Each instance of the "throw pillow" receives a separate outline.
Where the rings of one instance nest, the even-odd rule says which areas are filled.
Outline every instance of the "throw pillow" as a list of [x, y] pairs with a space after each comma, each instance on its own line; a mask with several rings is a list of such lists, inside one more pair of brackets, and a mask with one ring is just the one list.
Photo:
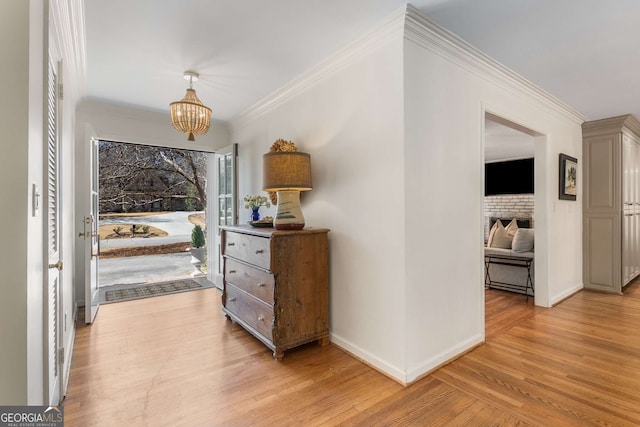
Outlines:
[[518, 229], [518, 227], [516, 219], [514, 218], [505, 228], [508, 234], [513, 238], [515, 235]]
[[490, 230], [489, 236], [487, 242], [487, 247], [491, 247], [493, 239], [495, 232], [497, 229], [498, 225], [497, 225], [500, 221], [501, 220], [497, 220], [492, 226]]
[[514, 252], [531, 252], [534, 247], [534, 229], [518, 229], [513, 239], [512, 244], [512, 248]]
[[505, 228], [500, 221], [496, 221], [497, 228], [494, 234], [490, 247], [508, 249], [510, 249], [512, 245], [512, 236], [510, 236]]

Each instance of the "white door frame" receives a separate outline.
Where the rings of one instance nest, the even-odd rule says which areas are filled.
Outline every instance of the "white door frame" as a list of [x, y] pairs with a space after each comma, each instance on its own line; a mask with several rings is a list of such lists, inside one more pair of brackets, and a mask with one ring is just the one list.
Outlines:
[[85, 163], [83, 181], [89, 184], [87, 189], [89, 196], [87, 202], [88, 206], [88, 210], [81, 219], [82, 225], [78, 237], [82, 239], [80, 246], [82, 247], [83, 258], [85, 266], [84, 270], [85, 288], [85, 323], [93, 323], [97, 314], [99, 308], [98, 297], [99, 292], [98, 281], [98, 265], [99, 243], [98, 220], [99, 211], [98, 209], [99, 199], [98, 177], [99, 163], [98, 148], [99, 141], [95, 138], [91, 138], [89, 145], [88, 155], [89, 161]]
[[[79, 245], [78, 254], [82, 253], [82, 257], [76, 255], [76, 260], [81, 266], [85, 280], [85, 323], [92, 323], [98, 310], [99, 306], [91, 285], [95, 277], [95, 290], [98, 290], [98, 280], [99, 262], [92, 268], [92, 264], [97, 258], [99, 243], [99, 236], [96, 244], [87, 233], [91, 230], [93, 235], [98, 235], [98, 218], [99, 190], [97, 182], [99, 181], [98, 160], [97, 150], [93, 155], [88, 143], [83, 142], [83, 149], [79, 150], [78, 162], [85, 179], [83, 181], [90, 184], [78, 189], [81, 206], [77, 209], [82, 212], [79, 224], [78, 235], [85, 243]], [[156, 147], [171, 148], [203, 152], [208, 154], [207, 165], [207, 176], [209, 181], [210, 174], [209, 170], [210, 164], [214, 162], [215, 152], [206, 150], [201, 147], [193, 148], [159, 143]], [[216, 197], [211, 197], [216, 191], [215, 186], [207, 182], [207, 228], [215, 220], [210, 218], [214, 208], [212, 204]], [[98, 144], [101, 139], [117, 142], [153, 146], [152, 144], [118, 140], [98, 137], [96, 133], [90, 131], [83, 136], [92, 143]], [[207, 247], [215, 247], [215, 233], [207, 233]], [[95, 216], [95, 222], [89, 226], [91, 214]], [[93, 194], [91, 185], [94, 181], [97, 191]], [[211, 268], [206, 279], [212, 281]], [[214, 265], [212, 259], [208, 259], [209, 265]], [[97, 160], [91, 159], [94, 154]], [[215, 259], [213, 255], [209, 255]]]
[[[536, 306], [549, 307], [549, 287], [547, 245], [548, 240], [547, 231], [548, 221], [547, 198], [547, 181], [546, 177], [548, 172], [547, 148], [548, 144], [546, 135], [534, 129], [531, 125], [527, 125], [524, 121], [512, 117], [508, 114], [497, 109], [483, 104], [481, 110], [481, 121], [482, 125], [481, 140], [481, 157], [484, 165], [485, 133], [485, 119], [488, 114], [493, 120], [532, 136], [534, 140], [534, 214], [535, 220], [534, 237], [536, 250], [534, 266], [535, 288], [534, 302]], [[483, 321], [484, 323], [484, 294], [483, 292], [482, 305]], [[479, 217], [484, 219], [484, 210]], [[481, 184], [484, 189], [484, 175]], [[482, 283], [484, 283], [484, 270], [482, 276]], [[484, 230], [484, 220], [482, 226]], [[482, 256], [484, 261], [484, 252]]]

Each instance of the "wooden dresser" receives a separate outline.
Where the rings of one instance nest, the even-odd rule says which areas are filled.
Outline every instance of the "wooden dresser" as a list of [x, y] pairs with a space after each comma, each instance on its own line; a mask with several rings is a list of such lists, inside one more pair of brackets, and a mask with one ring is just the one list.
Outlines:
[[224, 263], [224, 286], [222, 298], [222, 307], [226, 316], [242, 326], [272, 350], [275, 359], [282, 359], [285, 350], [316, 340], [322, 345], [327, 345], [329, 332], [328, 315], [328, 229], [307, 229], [296, 231], [277, 230], [270, 228], [253, 228], [249, 226], [223, 226], [221, 240]]

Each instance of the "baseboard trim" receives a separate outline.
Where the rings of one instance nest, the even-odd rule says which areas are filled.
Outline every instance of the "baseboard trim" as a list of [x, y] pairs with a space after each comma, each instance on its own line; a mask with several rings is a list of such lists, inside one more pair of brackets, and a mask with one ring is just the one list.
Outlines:
[[409, 385], [419, 381], [424, 378], [443, 367], [453, 362], [459, 358], [469, 353], [479, 347], [484, 345], [485, 341], [478, 343], [467, 349], [461, 353], [445, 361], [438, 365], [419, 375], [415, 378], [411, 380], [408, 384]]
[[550, 306], [553, 307], [561, 303], [572, 296], [584, 289], [584, 288], [583, 284], [579, 284], [568, 290], [552, 300]]
[[400, 384], [406, 387], [408, 384], [405, 380], [405, 373], [400, 369], [375, 356], [341, 337], [331, 332], [330, 337], [331, 343], [340, 349], [368, 366]]
[[456, 346], [449, 349], [427, 360], [414, 368], [408, 370], [406, 377], [407, 379], [407, 384], [409, 385], [423, 378], [431, 373], [453, 361], [476, 348], [484, 343], [484, 340], [481, 335], [477, 335]]

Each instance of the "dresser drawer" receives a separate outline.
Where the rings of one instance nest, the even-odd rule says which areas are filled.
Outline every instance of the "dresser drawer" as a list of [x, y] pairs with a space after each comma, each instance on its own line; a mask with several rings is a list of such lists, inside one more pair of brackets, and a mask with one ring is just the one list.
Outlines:
[[247, 234], [225, 231], [225, 246], [222, 254], [236, 258], [265, 269], [270, 269], [270, 239], [264, 237], [248, 235]]
[[273, 309], [269, 306], [237, 288], [231, 284], [225, 283], [225, 289], [226, 297], [225, 308], [240, 319], [245, 323], [256, 330], [269, 340], [273, 339], [272, 331], [273, 319]]
[[268, 304], [273, 305], [274, 301], [274, 284], [275, 282], [273, 274], [264, 271], [239, 262], [231, 258], [225, 258], [224, 276], [226, 281], [254, 296]]

